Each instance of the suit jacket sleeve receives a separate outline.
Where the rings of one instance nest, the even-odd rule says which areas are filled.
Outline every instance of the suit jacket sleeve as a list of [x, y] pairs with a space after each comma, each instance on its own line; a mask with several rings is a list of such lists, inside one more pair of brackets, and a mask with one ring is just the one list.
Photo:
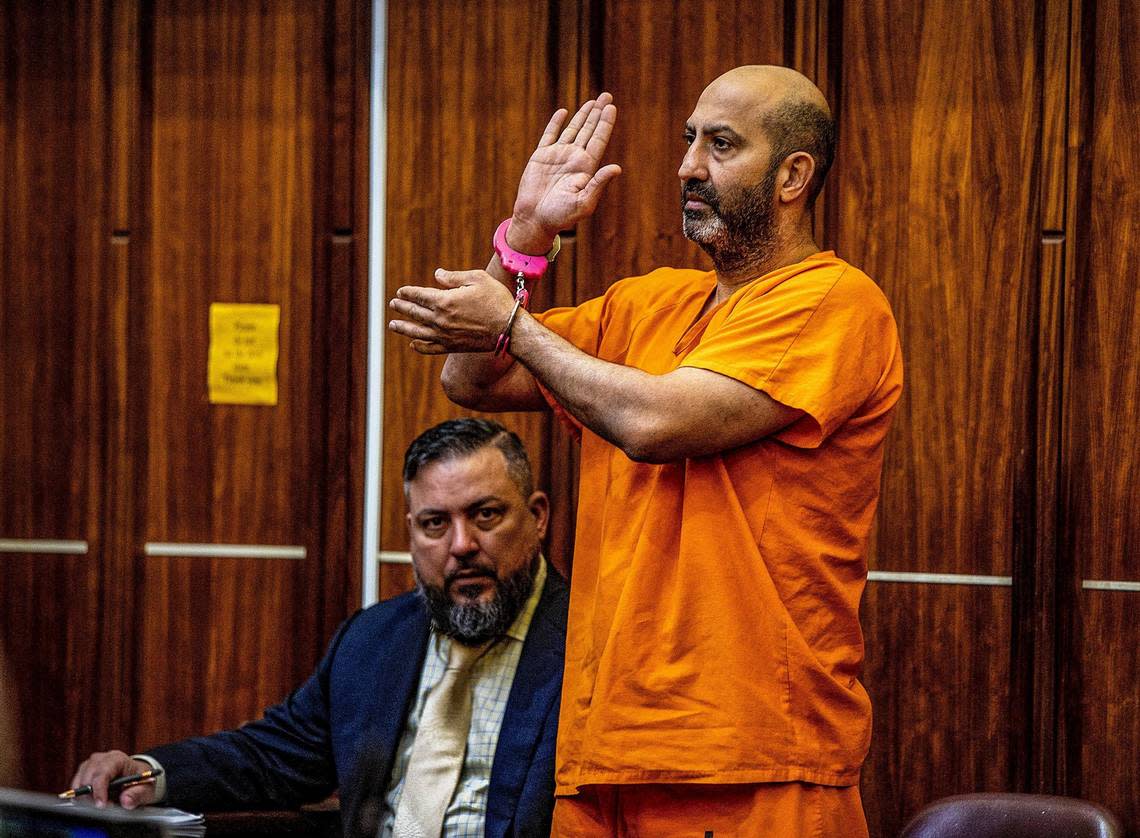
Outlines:
[[330, 741], [329, 679], [338, 647], [359, 612], [339, 627], [315, 673], [281, 703], [268, 709], [262, 718], [236, 729], [157, 747], [145, 752], [160, 762], [167, 774], [167, 805], [194, 810], [217, 810], [291, 808], [325, 798], [338, 786]]

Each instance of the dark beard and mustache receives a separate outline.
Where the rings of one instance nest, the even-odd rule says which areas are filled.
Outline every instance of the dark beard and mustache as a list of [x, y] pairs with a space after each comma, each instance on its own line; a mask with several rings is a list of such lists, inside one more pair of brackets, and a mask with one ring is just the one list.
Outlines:
[[416, 573], [417, 592], [428, 611], [434, 628], [439, 632], [467, 646], [478, 646], [506, 633], [531, 595], [541, 556], [536, 552], [532, 560], [505, 579], [495, 581], [495, 596], [488, 602], [454, 602], [446, 592], [447, 587], [454, 577], [446, 579], [442, 588], [426, 585]]
[[[729, 274], [743, 273], [765, 263], [776, 250], [773, 196], [779, 163], [775, 163], [757, 185], [729, 190], [721, 195], [710, 182], [691, 179], [682, 184], [681, 197], [684, 236], [697, 244], [710, 256], [718, 272]], [[705, 210], [689, 210], [684, 205], [689, 196], [694, 196], [709, 204]]]

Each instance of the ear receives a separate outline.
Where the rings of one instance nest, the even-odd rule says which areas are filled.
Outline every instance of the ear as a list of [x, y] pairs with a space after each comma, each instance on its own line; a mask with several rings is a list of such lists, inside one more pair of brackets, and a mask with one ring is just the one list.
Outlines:
[[527, 502], [528, 509], [535, 518], [537, 534], [540, 540], [544, 538], [546, 534], [549, 522], [549, 500], [546, 494], [540, 491], [536, 491], [530, 497]]
[[413, 532], [413, 520], [412, 516], [410, 512], [405, 514], [405, 519], [409, 535], [410, 537]]
[[816, 166], [814, 159], [811, 155], [803, 151], [798, 151], [789, 155], [783, 162], [777, 175], [777, 195], [780, 203], [792, 203], [807, 195], [808, 191]]

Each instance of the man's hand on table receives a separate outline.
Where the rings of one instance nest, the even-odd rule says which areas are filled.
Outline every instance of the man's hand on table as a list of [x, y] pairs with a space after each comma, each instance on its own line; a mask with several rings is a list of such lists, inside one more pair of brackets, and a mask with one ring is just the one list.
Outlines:
[[[108, 784], [117, 777], [142, 773], [151, 769], [151, 765], [143, 761], [134, 759], [122, 751], [113, 751], [93, 753], [80, 765], [71, 781], [70, 787], [74, 789], [86, 785], [92, 786], [91, 798], [97, 807], [105, 807], [108, 802]], [[142, 783], [124, 789], [119, 795], [117, 803], [127, 810], [155, 803], [155, 783]]]

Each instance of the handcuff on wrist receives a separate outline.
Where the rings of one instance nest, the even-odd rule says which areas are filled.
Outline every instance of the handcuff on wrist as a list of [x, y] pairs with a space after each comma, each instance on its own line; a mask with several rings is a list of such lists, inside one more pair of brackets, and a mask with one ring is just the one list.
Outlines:
[[511, 219], [507, 218], [497, 228], [493, 237], [493, 246], [501, 266], [509, 273], [514, 275], [516, 280], [515, 304], [503, 330], [498, 337], [494, 353], [496, 357], [506, 353], [509, 347], [511, 332], [520, 308], [527, 308], [529, 304], [529, 292], [526, 286], [527, 280], [538, 280], [546, 271], [557, 255], [560, 249], [560, 237], [556, 235], [551, 249], [546, 254], [537, 256], [522, 253], [511, 248], [505, 239], [510, 226]]

